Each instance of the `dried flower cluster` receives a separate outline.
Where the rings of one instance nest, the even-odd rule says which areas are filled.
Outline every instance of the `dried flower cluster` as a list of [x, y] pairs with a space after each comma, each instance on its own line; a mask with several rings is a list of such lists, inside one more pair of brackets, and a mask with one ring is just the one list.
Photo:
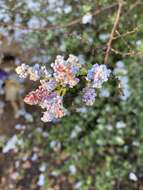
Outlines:
[[[63, 105], [63, 97], [65, 93], [61, 94], [61, 90], [75, 87], [80, 81], [80, 70], [82, 69], [77, 57], [71, 54], [66, 61], [64, 58], [65, 57], [58, 55], [54, 63], [51, 64], [52, 72], [48, 71], [45, 67], [41, 67], [37, 64], [32, 67], [27, 65], [23, 64], [17, 67], [16, 71], [19, 75], [19, 76], [23, 78], [27, 78], [27, 77], [31, 80], [35, 81], [40, 80], [40, 86], [36, 90], [31, 92], [26, 96], [24, 100], [27, 104], [34, 105], [38, 105], [45, 110], [42, 118], [40, 119], [44, 122], [48, 122], [55, 121], [60, 118], [66, 115], [67, 111]], [[96, 94], [95, 89], [97, 88], [101, 88], [103, 83], [108, 80], [111, 71], [104, 65], [94, 64], [92, 68], [86, 71], [87, 75], [84, 77], [86, 81], [86, 87], [82, 91], [82, 99], [85, 104], [89, 106], [93, 105], [95, 101]]]
[[54, 71], [53, 75], [57, 82], [64, 87], [68, 86], [72, 88], [73, 87], [80, 81], [78, 80], [80, 79], [76, 78], [76, 74], [77, 74], [81, 66], [78, 62], [78, 60], [76, 56], [70, 55], [69, 54], [69, 58], [65, 61], [63, 56], [57, 56], [57, 57], [54, 64], [51, 65]]
[[38, 80], [42, 77], [49, 77], [49, 74], [44, 66], [42, 67], [38, 64], [36, 64], [33, 66], [32, 67], [25, 64], [21, 64], [23, 65], [17, 67], [16, 69], [17, 75], [18, 73], [20, 77], [23, 78], [28, 78], [33, 81], [37, 81]]

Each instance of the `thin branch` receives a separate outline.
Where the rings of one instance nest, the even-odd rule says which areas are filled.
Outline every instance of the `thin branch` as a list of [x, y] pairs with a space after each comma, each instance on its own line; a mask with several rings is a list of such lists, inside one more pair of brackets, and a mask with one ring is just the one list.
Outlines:
[[107, 48], [104, 60], [104, 64], [107, 64], [108, 62], [109, 55], [110, 53], [111, 47], [115, 32], [117, 28], [119, 21], [120, 17], [123, 4], [123, 2], [121, 1], [119, 1], [119, 4], [116, 18], [111, 32], [108, 43], [107, 44]]
[[125, 53], [114, 49], [112, 48], [111, 47], [111, 51], [118, 55], [120, 55], [124, 57], [127, 56], [139, 56], [143, 55], [143, 52], [138, 51], [134, 51], [126, 52]]
[[115, 40], [119, 38], [125, 37], [133, 34], [139, 31], [140, 29], [139, 28], [141, 27], [136, 27], [131, 31], [127, 31], [126, 33], [118, 35], [118, 36], [113, 37], [113, 40]]
[[[11, 22], [0, 22], [0, 26], [7, 27], [11, 27], [15, 29], [16, 28], [26, 30], [36, 31], [47, 32], [48, 30], [52, 30], [66, 28], [77, 25], [77, 24], [81, 23], [82, 19], [83, 18], [78, 18], [66, 24], [60, 24], [50, 25], [44, 28], [31, 28], [27, 26], [15, 24]], [[100, 9], [95, 11], [95, 12], [92, 13], [92, 16], [96, 16], [102, 12], [108, 10], [109, 10], [117, 6], [119, 4], [115, 3], [111, 5]]]
[[130, 12], [139, 5], [142, 4], [141, 0], [135, 0], [137, 1], [133, 4], [132, 4], [127, 13], [128, 14]]

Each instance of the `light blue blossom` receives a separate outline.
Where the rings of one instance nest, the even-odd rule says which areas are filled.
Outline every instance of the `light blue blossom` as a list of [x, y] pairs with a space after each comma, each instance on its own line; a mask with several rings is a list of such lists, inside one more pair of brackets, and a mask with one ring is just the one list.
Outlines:
[[96, 95], [95, 90], [96, 89], [86, 87], [86, 88], [83, 89], [83, 98], [82, 96], [83, 101], [86, 105], [90, 106], [94, 104]]
[[49, 81], [45, 81], [45, 80], [40, 81], [43, 87], [49, 92], [51, 92], [56, 88], [57, 84], [56, 80], [53, 78], [52, 77]]
[[40, 174], [37, 184], [39, 186], [44, 186], [45, 182], [45, 178], [44, 174]]
[[90, 70], [88, 70], [87, 76], [86, 78], [89, 83], [89, 85], [93, 88], [101, 88], [103, 83], [107, 81], [110, 75], [111, 71], [110, 69], [107, 69], [106, 65], [102, 65], [94, 64]]
[[89, 12], [85, 14], [82, 18], [82, 24], [87, 24], [92, 22], [92, 14]]

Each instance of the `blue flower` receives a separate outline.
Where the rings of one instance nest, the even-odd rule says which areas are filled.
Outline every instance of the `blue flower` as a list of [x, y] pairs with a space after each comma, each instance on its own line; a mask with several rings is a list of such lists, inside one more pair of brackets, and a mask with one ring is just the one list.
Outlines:
[[56, 88], [57, 84], [56, 80], [52, 78], [50, 79], [49, 80], [49, 81], [42, 80], [40, 81], [43, 87], [49, 92], [51, 92]]
[[95, 90], [95, 89], [87, 87], [83, 89], [83, 99], [82, 97], [83, 103], [84, 101], [86, 105], [90, 106], [94, 104], [96, 95]]
[[110, 69], [107, 69], [106, 65], [102, 65], [94, 64], [90, 70], [88, 70], [87, 76], [86, 78], [89, 83], [89, 85], [93, 88], [101, 88], [103, 83], [103, 82], [107, 81], [110, 75], [111, 71]]
[[3, 70], [0, 69], [0, 80], [4, 80], [8, 77], [8, 73]]

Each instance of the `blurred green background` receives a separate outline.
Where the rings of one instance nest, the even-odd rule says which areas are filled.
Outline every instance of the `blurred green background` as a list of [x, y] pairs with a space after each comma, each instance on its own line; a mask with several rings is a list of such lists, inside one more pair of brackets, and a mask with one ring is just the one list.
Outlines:
[[[112, 49], [109, 56], [108, 65], [113, 72], [113, 74], [109, 81], [98, 94], [95, 104], [91, 107], [86, 107], [80, 103], [79, 96], [75, 97], [74, 101], [72, 105], [67, 105], [71, 108], [71, 114], [55, 124], [43, 124], [40, 120], [41, 114], [37, 107], [26, 107], [27, 112], [32, 114], [15, 120], [10, 103], [6, 101], [4, 92], [0, 97], [0, 151], [0, 189], [5, 190], [74, 190], [78, 189], [83, 190], [143, 190], [143, 77], [143, 4], [142, 0], [125, 0], [123, 6], [119, 24], [112, 43]], [[102, 64], [104, 60], [107, 44], [116, 16], [118, 8], [118, 1], [114, 0], [24, 0], [0, 0], [0, 68], [8, 72], [12, 75], [15, 73], [14, 68], [18, 65], [24, 62], [28, 64], [38, 63], [48, 66], [55, 59], [56, 55], [63, 55], [66, 57], [70, 54], [76, 55], [82, 63], [88, 66], [92, 65], [96, 63]], [[22, 81], [23, 95], [30, 89], [34, 88], [35, 84], [29, 83], [29, 81]], [[87, 13], [94, 14], [89, 22], [84, 23]], [[20, 83], [19, 78], [16, 82]], [[96, 16], [96, 11], [99, 12]]]

